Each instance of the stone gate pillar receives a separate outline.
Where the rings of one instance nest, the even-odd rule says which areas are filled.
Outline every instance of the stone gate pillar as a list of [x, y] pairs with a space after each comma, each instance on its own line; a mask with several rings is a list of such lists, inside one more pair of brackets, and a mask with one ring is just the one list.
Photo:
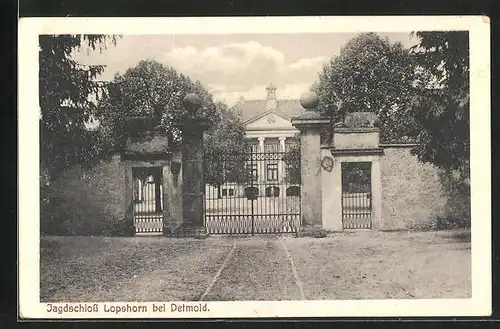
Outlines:
[[211, 122], [207, 119], [199, 118], [195, 118], [195, 115], [201, 106], [201, 98], [197, 95], [192, 93], [185, 96], [183, 103], [189, 115], [186, 119], [176, 123], [176, 125], [182, 132], [182, 178], [183, 182], [182, 187], [182, 195], [183, 223], [179, 231], [179, 235], [186, 236], [202, 237], [206, 235], [206, 228], [204, 224], [204, 195], [205, 191], [204, 182], [204, 157], [203, 134], [205, 130], [209, 128]]
[[330, 118], [321, 115], [314, 111], [318, 103], [318, 96], [312, 92], [302, 94], [300, 100], [301, 104], [308, 112], [298, 117], [292, 118], [292, 125], [300, 130], [301, 175], [301, 227], [314, 226], [320, 226], [322, 217], [321, 162], [320, 136], [322, 128], [330, 122]]

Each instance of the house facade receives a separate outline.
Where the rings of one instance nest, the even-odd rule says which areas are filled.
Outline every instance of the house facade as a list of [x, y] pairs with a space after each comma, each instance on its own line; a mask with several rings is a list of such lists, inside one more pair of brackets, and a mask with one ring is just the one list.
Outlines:
[[[305, 111], [300, 104], [299, 100], [278, 99], [278, 87], [271, 82], [265, 89], [265, 99], [245, 100], [242, 96], [232, 109], [239, 116], [245, 127], [245, 136], [249, 141], [251, 153], [264, 153], [260, 159], [249, 164], [254, 183], [259, 190], [259, 196], [277, 197], [286, 194], [287, 188], [290, 193], [296, 194], [300, 184], [285, 182], [287, 175], [287, 167], [284, 161], [277, 159], [270, 159], [272, 154], [284, 153], [292, 147], [298, 147], [295, 137], [299, 134], [299, 130], [292, 126], [291, 121], [292, 117], [300, 115]], [[232, 197], [244, 196], [245, 186], [233, 183], [226, 183], [222, 187], [219, 197]], [[207, 196], [215, 195], [213, 187], [207, 186]]]
[[279, 100], [277, 96], [277, 87], [271, 83], [266, 88], [266, 99], [258, 100], [246, 100], [242, 98], [235, 104], [233, 108], [240, 117], [245, 127], [245, 137], [249, 139], [253, 149], [259, 152], [285, 152], [287, 146], [299, 132], [291, 123], [291, 118], [302, 114], [304, 110], [301, 106], [299, 100]]

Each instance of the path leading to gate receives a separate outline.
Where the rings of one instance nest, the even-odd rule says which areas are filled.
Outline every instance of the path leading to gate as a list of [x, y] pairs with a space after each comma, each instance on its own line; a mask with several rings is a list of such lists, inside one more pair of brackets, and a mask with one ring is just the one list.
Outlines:
[[384, 232], [364, 231], [339, 233], [322, 239], [275, 236], [236, 237], [224, 236], [212, 236], [203, 240], [154, 237], [116, 238], [90, 237], [41, 237], [40, 264], [40, 298], [42, 302], [74, 302], [135, 301], [139, 302], [178, 301], [285, 300], [423, 298], [466, 298], [471, 296], [471, 274], [470, 231], [412, 232]]
[[206, 291], [201, 299], [207, 301], [248, 300], [300, 300], [305, 299], [300, 279], [292, 259], [283, 240], [273, 236], [261, 236], [254, 238], [236, 238], [234, 246], [214, 278], [213, 282]]

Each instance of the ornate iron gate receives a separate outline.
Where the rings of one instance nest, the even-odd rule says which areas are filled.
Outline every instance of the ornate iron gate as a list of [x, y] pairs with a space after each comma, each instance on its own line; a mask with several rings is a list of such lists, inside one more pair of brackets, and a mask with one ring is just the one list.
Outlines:
[[161, 233], [163, 230], [163, 197], [162, 172], [160, 167], [143, 167], [141, 168], [133, 168], [132, 172], [133, 178], [133, 214], [135, 233]]
[[342, 176], [342, 214], [343, 228], [348, 229], [365, 228], [370, 230], [371, 226], [372, 203], [371, 200], [371, 162], [346, 162], [341, 164]]
[[300, 152], [260, 152], [253, 149], [247, 152], [236, 154], [205, 154], [205, 225], [209, 234], [259, 234], [292, 233], [297, 232], [300, 226]]

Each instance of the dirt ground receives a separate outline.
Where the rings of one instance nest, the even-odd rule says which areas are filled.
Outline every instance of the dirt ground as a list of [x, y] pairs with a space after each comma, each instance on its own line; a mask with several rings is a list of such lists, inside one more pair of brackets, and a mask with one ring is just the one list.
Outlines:
[[366, 231], [346, 232], [319, 239], [272, 236], [241, 237], [213, 236], [203, 240], [155, 237], [114, 238], [92, 237], [42, 237], [40, 255], [40, 302], [158, 301], [237, 300], [307, 300], [332, 299], [443, 298], [467, 298], [471, 296], [471, 248], [469, 231], [456, 230], [431, 232], [384, 232]]

